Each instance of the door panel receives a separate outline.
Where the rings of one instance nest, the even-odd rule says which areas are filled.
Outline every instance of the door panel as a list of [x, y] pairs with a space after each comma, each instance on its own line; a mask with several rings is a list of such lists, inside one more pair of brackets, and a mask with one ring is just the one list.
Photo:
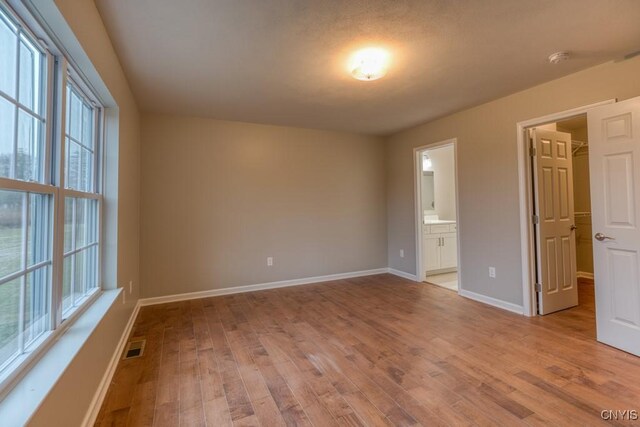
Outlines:
[[640, 356], [640, 230], [638, 226], [638, 213], [640, 209], [640, 97], [629, 100], [595, 108], [588, 113], [590, 148], [590, 161], [592, 216], [594, 237], [594, 274], [595, 278], [597, 339], [602, 342]]
[[633, 179], [633, 158], [631, 153], [621, 153], [623, 154], [605, 155], [604, 157], [605, 167], [604, 165], [605, 189], [604, 193], [605, 201], [605, 212], [606, 224], [609, 226], [620, 226], [634, 228], [633, 224], [635, 215], [634, 208]]
[[573, 169], [571, 151], [571, 134], [538, 129], [534, 131], [533, 138], [536, 148], [536, 155], [534, 159], [534, 189], [536, 201], [536, 213], [540, 219], [536, 229], [539, 244], [537, 248], [538, 262], [538, 276], [541, 286], [538, 295], [538, 307], [540, 314], [547, 314], [577, 305], [578, 301], [575, 233], [572, 227], [574, 223], [573, 184]]

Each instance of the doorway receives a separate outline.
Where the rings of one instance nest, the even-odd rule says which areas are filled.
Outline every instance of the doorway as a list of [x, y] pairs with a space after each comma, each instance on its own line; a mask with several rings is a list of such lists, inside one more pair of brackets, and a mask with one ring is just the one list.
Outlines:
[[425, 282], [457, 292], [460, 290], [460, 271], [457, 183], [456, 156], [456, 140], [452, 139], [414, 149], [415, 160], [416, 216], [416, 261], [418, 281]]
[[[562, 310], [578, 303], [578, 297], [573, 301], [578, 276], [577, 253], [575, 233], [577, 229], [572, 183], [568, 178], [574, 149], [577, 153], [588, 143], [591, 210], [583, 213], [591, 218], [591, 233], [595, 304], [596, 340], [640, 357], [640, 187], [637, 183], [640, 166], [640, 97], [617, 102], [612, 100], [540, 118], [518, 123], [518, 136], [521, 236], [523, 263], [523, 298], [524, 314], [531, 316], [561, 311], [554, 317], [568, 312]], [[571, 135], [557, 131], [560, 122], [579, 118], [582, 114], [587, 114], [588, 140], [570, 144]], [[543, 129], [552, 123], [557, 129]]]
[[[591, 238], [591, 217], [588, 128], [586, 113], [574, 117], [541, 126], [527, 128], [530, 145], [532, 195], [533, 238], [534, 242], [536, 310], [537, 314], [545, 315], [578, 306], [583, 301], [593, 301], [593, 244]], [[592, 312], [592, 323], [595, 323], [595, 312]]]

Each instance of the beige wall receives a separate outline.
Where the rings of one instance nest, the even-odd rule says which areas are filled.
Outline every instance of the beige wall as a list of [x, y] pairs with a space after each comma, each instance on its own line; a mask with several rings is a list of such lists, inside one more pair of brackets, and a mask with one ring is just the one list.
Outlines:
[[[384, 141], [379, 138], [336, 132], [281, 127], [204, 119], [145, 115], [142, 122], [142, 217], [141, 264], [143, 296], [148, 297], [207, 290], [386, 267], [386, 214]], [[266, 267], [267, 256], [274, 256], [274, 267]]]
[[134, 283], [134, 293], [128, 296], [126, 305], [118, 301], [109, 311], [30, 420], [30, 426], [75, 426], [80, 425], [120, 338], [137, 300], [139, 285], [139, 175], [140, 150], [139, 127], [139, 113], [126, 79], [94, 3], [88, 0], [33, 0], [36, 6], [52, 28], [64, 18], [68, 25], [57, 26], [53, 31], [59, 31], [58, 38], [65, 38], [64, 28], [71, 27], [77, 41], [86, 53], [118, 108], [111, 105], [110, 115], [118, 114], [119, 120], [107, 129], [108, 139], [112, 144], [107, 149], [108, 161], [118, 175], [109, 177], [106, 190], [107, 225], [109, 234], [105, 236], [106, 250], [110, 255], [103, 285], [108, 289], [126, 285], [131, 279]]
[[[517, 122], [612, 98], [624, 99], [640, 95], [640, 57], [622, 62], [605, 64], [443, 118], [402, 132], [389, 138], [387, 145], [388, 254], [390, 267], [415, 275], [415, 238], [413, 166], [413, 148], [454, 137], [458, 137], [458, 182], [460, 203], [458, 220], [461, 245], [462, 288], [521, 306], [522, 298], [516, 131]], [[496, 267], [497, 276], [494, 280], [488, 277], [488, 266]], [[405, 258], [399, 258], [399, 249], [405, 249]]]

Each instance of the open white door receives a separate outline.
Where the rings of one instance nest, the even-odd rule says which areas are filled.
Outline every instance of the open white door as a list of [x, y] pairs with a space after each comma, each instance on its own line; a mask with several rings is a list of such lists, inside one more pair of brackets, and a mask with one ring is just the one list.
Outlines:
[[573, 190], [573, 174], [571, 140], [571, 134], [546, 130], [537, 129], [533, 131], [532, 140], [535, 145], [534, 166], [535, 175], [534, 186], [536, 205], [536, 213], [538, 282], [537, 289], [539, 313], [543, 315], [575, 306], [578, 302]]
[[590, 149], [591, 198], [594, 239], [594, 266], [596, 302], [597, 336], [598, 341], [640, 356], [640, 229], [639, 225], [640, 201], [640, 97], [618, 103], [595, 108], [588, 112], [588, 125]]

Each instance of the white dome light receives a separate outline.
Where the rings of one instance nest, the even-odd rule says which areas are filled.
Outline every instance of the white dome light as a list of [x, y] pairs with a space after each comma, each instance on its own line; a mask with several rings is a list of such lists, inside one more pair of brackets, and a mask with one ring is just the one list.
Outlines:
[[548, 58], [549, 63], [553, 64], [557, 64], [566, 60], [570, 57], [569, 53], [565, 51], [562, 51], [551, 54]]
[[352, 76], [359, 80], [366, 81], [370, 81], [378, 79], [384, 76], [387, 72], [390, 54], [385, 50], [378, 48], [367, 48], [356, 52], [353, 55], [350, 62], [350, 68]]

